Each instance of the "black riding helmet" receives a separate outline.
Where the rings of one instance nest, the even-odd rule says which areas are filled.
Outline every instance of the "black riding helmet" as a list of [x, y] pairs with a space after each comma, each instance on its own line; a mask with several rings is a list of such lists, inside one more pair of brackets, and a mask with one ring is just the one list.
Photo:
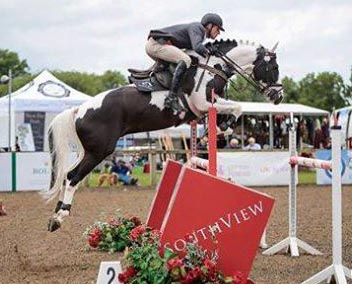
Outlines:
[[205, 26], [210, 23], [218, 26], [221, 31], [225, 31], [223, 27], [223, 21], [221, 17], [217, 14], [213, 13], [207, 13], [202, 17], [201, 22], [202, 25]]

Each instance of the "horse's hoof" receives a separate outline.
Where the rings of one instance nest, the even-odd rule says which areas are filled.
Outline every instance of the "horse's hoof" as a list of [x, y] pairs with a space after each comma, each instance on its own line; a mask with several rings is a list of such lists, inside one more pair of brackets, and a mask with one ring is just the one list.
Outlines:
[[59, 221], [55, 219], [49, 219], [48, 227], [48, 231], [53, 232], [60, 228], [61, 225]]

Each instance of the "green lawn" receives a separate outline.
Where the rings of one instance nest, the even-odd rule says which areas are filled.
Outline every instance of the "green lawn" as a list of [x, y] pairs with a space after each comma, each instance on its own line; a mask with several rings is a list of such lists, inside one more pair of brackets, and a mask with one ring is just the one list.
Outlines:
[[[316, 182], [316, 174], [315, 170], [311, 171], [312, 170], [299, 170], [298, 176], [299, 184], [315, 184]], [[143, 167], [138, 167], [134, 168], [132, 173], [133, 177], [135, 177], [139, 179], [138, 184], [141, 186], [145, 187], [150, 186], [150, 177], [149, 173], [143, 173]], [[98, 183], [98, 178], [100, 174], [98, 173], [91, 173], [89, 177], [88, 183], [89, 187], [96, 187]], [[157, 173], [158, 178], [160, 178], [161, 172]], [[103, 186], [108, 186], [105, 182]]]
[[[135, 167], [132, 172], [132, 176], [136, 178], [138, 178], [138, 185], [143, 187], [150, 186], [150, 174], [148, 173], [143, 173], [143, 167]], [[96, 187], [98, 184], [98, 178], [100, 174], [101, 173], [91, 173], [89, 177], [88, 182], [89, 187]], [[160, 178], [161, 172], [158, 172], [157, 174], [157, 178]], [[104, 186], [108, 186], [106, 182], [102, 185]]]
[[298, 175], [298, 180], [299, 184], [316, 184], [316, 171], [314, 170], [299, 170]]

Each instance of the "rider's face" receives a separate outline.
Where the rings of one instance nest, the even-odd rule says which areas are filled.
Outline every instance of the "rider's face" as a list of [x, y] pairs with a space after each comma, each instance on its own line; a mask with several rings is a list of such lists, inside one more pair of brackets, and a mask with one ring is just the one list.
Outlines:
[[209, 38], [214, 39], [220, 34], [220, 30], [218, 26], [216, 25], [212, 25], [212, 26], [209, 32]]

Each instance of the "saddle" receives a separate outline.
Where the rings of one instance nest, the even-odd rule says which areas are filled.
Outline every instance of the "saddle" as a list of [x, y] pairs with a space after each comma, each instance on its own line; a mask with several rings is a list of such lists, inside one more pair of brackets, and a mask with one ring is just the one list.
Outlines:
[[[154, 91], [169, 90], [170, 88], [173, 76], [176, 66], [176, 64], [170, 63], [163, 61], [158, 61], [149, 68], [145, 70], [141, 70], [129, 68], [130, 76], [128, 76], [129, 82], [135, 84], [136, 88], [140, 91], [149, 93]], [[192, 61], [192, 65], [187, 71], [184, 77], [182, 85], [182, 91], [187, 94], [190, 94], [193, 88], [195, 83], [194, 78], [197, 71], [198, 58], [191, 56]]]
[[155, 91], [166, 90], [170, 88], [173, 76], [174, 66], [171, 64], [165, 62], [157, 61], [156, 63], [146, 70], [142, 70], [129, 68], [130, 75], [128, 78], [130, 83], [135, 84], [138, 90], [142, 92], [151, 92]]

